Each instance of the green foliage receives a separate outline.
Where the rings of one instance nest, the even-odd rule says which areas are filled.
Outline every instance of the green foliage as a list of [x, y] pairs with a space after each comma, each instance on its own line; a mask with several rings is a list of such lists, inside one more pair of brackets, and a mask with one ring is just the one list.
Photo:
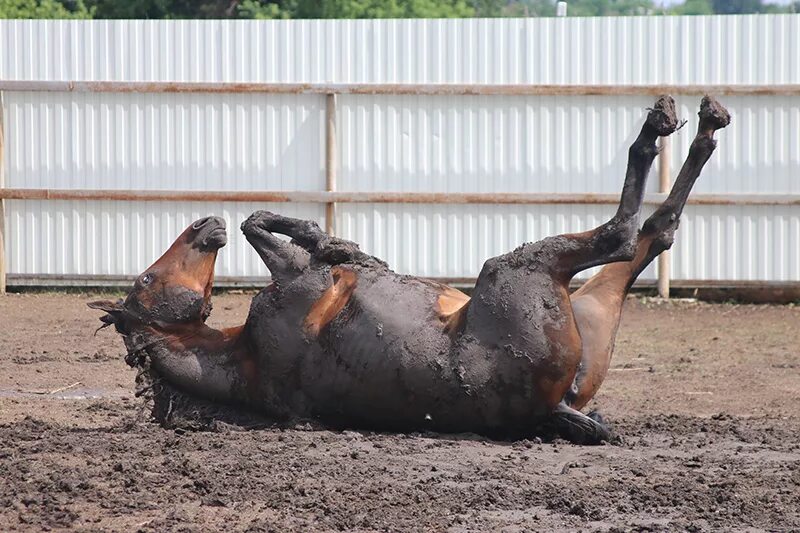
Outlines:
[[[441, 18], [474, 16], [476, 10], [464, 0], [233, 0], [89, 0], [96, 9], [96, 18], [158, 19], [165, 18], [213, 18], [217, 19], [232, 18], [257, 19], [308, 18]], [[497, 0], [484, 0], [492, 3]]]
[[646, 15], [655, 13], [655, 6], [651, 0], [572, 0], [568, 2], [568, 10], [567, 12], [569, 16], [609, 16], [632, 15]]
[[82, 0], [76, 0], [73, 2], [61, 2], [54, 0], [0, 0], [0, 18], [5, 19], [87, 19], [92, 18], [93, 12], [87, 8]]
[[[556, 0], [0, 0], [0, 18], [61, 18], [138, 19], [203, 18], [226, 19], [231, 18], [254, 19], [321, 18], [427, 18], [478, 17], [549, 17], [555, 15]], [[762, 0], [685, 0], [680, 4], [665, 8], [656, 5], [656, 0], [568, 0], [568, 16], [680, 15], [706, 15], [715, 14], [800, 12], [800, 0], [788, 5], [769, 4]]]
[[714, 13], [721, 14], [737, 14], [760, 13], [764, 7], [761, 0], [712, 0], [712, 2]]
[[670, 14], [681, 15], [709, 15], [714, 14], [714, 9], [711, 0], [686, 0], [684, 3], [676, 6], [670, 10]]
[[297, 11], [295, 9], [287, 8], [276, 2], [265, 2], [257, 0], [243, 0], [237, 8], [237, 14], [239, 18], [250, 19], [284, 19], [291, 18], [292, 13]]
[[463, 0], [327, 0], [323, 1], [315, 0], [297, 0], [297, 8], [292, 18], [322, 18], [326, 19], [335, 18], [355, 19], [364, 18], [443, 18], [466, 17], [474, 16], [475, 10]]
[[475, 16], [480, 17], [550, 17], [555, 16], [555, 12], [556, 4], [555, 0], [519, 0], [507, 2], [499, 2], [492, 0], [474, 0], [473, 5], [475, 9]]
[[218, 19], [238, 17], [237, 6], [241, 3], [228, 0], [88, 0], [95, 11], [95, 18], [104, 19], [164, 19], [213, 18]]

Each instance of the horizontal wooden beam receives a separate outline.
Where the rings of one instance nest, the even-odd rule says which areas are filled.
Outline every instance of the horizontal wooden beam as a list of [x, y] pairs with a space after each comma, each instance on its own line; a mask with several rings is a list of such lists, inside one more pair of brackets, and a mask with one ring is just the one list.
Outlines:
[[378, 84], [285, 83], [213, 82], [85, 81], [0, 80], [0, 91], [106, 93], [253, 93], [288, 94], [420, 95], [465, 96], [473, 95], [536, 96], [588, 96], [642, 95], [653, 96], [662, 94], [683, 95], [769, 95], [800, 96], [800, 84], [758, 85], [724, 85], [720, 84], [694, 85], [669, 84], [651, 85], [599, 85], [593, 84], [575, 85], [491, 84]]
[[[364, 192], [329, 191], [202, 191], [81, 189], [53, 189], [8, 188], [0, 190], [0, 199], [17, 200], [83, 200], [225, 202], [322, 203], [386, 203], [419, 204], [606, 204], [614, 205], [619, 202], [619, 194], [567, 193], [459, 193], [437, 192]], [[688, 203], [695, 205], [729, 205], [800, 206], [800, 194], [699, 194], [690, 196]], [[645, 194], [645, 204], [658, 205], [667, 197], [665, 193]]]

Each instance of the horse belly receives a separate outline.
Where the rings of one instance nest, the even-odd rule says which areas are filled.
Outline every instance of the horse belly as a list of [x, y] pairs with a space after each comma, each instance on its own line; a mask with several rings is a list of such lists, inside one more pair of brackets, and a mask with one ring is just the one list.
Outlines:
[[304, 363], [303, 386], [313, 403], [317, 416], [348, 425], [361, 425], [391, 429], [414, 429], [433, 427], [432, 423], [464, 390], [453, 367], [452, 341], [435, 315], [436, 292], [428, 286], [389, 275], [360, 277], [357, 287], [345, 306], [319, 333], [315, 341], [320, 350]]

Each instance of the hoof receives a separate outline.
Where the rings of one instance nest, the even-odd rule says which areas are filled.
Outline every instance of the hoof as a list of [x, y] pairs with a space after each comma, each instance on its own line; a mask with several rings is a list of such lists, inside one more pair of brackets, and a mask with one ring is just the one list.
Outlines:
[[599, 411], [593, 410], [587, 414], [587, 417], [594, 421], [604, 428], [607, 435], [605, 442], [612, 444], [619, 445], [623, 443], [622, 438], [614, 432], [611, 428], [608, 423]]
[[708, 95], [703, 97], [698, 115], [700, 118], [700, 123], [699, 128], [702, 130], [716, 130], [724, 128], [729, 124], [731, 119], [730, 114], [716, 99]]
[[659, 136], [668, 136], [677, 130], [679, 126], [679, 122], [676, 113], [674, 98], [668, 95], [661, 95], [658, 99], [653, 107], [649, 111], [646, 122], [650, 126], [656, 131]]
[[587, 417], [602, 425], [606, 425], [605, 419], [604, 418], [599, 411], [595, 410], [593, 410], [587, 414]]
[[246, 235], [256, 233], [260, 230], [265, 230], [270, 222], [274, 220], [277, 216], [277, 215], [269, 211], [259, 210], [250, 215], [240, 226], [241, 231]]
[[596, 410], [586, 415], [561, 403], [554, 412], [552, 421], [557, 432], [560, 436], [574, 444], [587, 445], [599, 445], [605, 443], [613, 443], [618, 441], [610, 429]]

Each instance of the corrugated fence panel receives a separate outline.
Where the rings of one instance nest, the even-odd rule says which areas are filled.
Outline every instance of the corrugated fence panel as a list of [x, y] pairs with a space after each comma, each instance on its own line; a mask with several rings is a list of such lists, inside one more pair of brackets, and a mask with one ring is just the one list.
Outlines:
[[[341, 189], [362, 191], [616, 193], [622, 189], [628, 148], [638, 132], [652, 98], [624, 96], [602, 97], [533, 97], [345, 96], [340, 101]], [[582, 231], [602, 223], [614, 212], [610, 206], [370, 206], [341, 204], [341, 235], [362, 243], [373, 254], [388, 258], [399, 271], [429, 276], [466, 277], [476, 276], [486, 258], [509, 251], [521, 243], [556, 233]], [[797, 238], [793, 242], [790, 228], [800, 224], [800, 209], [788, 208], [722, 206], [689, 208], [674, 250], [672, 275], [676, 279], [798, 281]], [[719, 145], [694, 190], [707, 193], [800, 193], [800, 111], [791, 97], [756, 97], [728, 97], [723, 100], [733, 116], [733, 125], [717, 134]], [[673, 135], [672, 176], [677, 175], [696, 131], [699, 97], [678, 97], [679, 115], [689, 123]], [[647, 190], [657, 192], [658, 178], [655, 164]], [[640, 276], [651, 280], [656, 273], [651, 267]], [[757, 219], [762, 231], [748, 230]], [[731, 250], [714, 251], [730, 242]]]
[[[781, 96], [728, 96], [720, 98], [732, 115], [732, 125], [717, 133], [718, 146], [693, 191], [697, 193], [764, 193], [777, 194], [800, 193], [800, 180], [797, 175], [800, 170], [800, 109], [797, 97]], [[699, 98], [679, 97], [677, 101], [679, 105], [679, 116], [690, 120], [684, 128], [672, 136], [673, 144], [671, 167], [676, 174], [687, 154], [696, 129]]]
[[[800, 84], [800, 15], [524, 19], [294, 21], [0, 21], [0, 80], [204, 81], [346, 83], [607, 84]], [[325, 99], [322, 95], [6, 93], [7, 187], [228, 190], [324, 190], [324, 152]], [[509, 97], [369, 96], [339, 96], [339, 191], [519, 192], [617, 193], [621, 187], [627, 152], [652, 98], [635, 96]], [[220, 255], [218, 275], [242, 277], [265, 273], [236, 227], [253, 209], [266, 208], [323, 222], [323, 205], [9, 201], [7, 210], [9, 273], [29, 275], [132, 275], [146, 267], [193, 217], [222, 213], [231, 225], [231, 245]], [[506, 252], [525, 241], [594, 227], [610, 216], [614, 206], [339, 204], [336, 222], [338, 234], [360, 242], [365, 250], [387, 259], [398, 271], [428, 276], [473, 277], [487, 257]], [[675, 279], [800, 281], [800, 211], [797, 207], [689, 206], [671, 257]], [[733, 125], [718, 134], [719, 146], [694, 190], [700, 193], [800, 194], [800, 107], [795, 96], [738, 96], [722, 98], [733, 114]], [[673, 136], [671, 167], [676, 175], [695, 132], [698, 98], [679, 96], [679, 114], [690, 123]], [[654, 170], [647, 190], [655, 192], [658, 180]], [[652, 266], [641, 278], [655, 277]]]
[[[357, 241], [365, 251], [384, 259], [398, 272], [431, 277], [461, 278], [477, 276], [486, 259], [509, 252], [525, 242], [534, 241], [556, 234], [586, 230], [603, 223], [614, 214], [615, 206], [603, 205], [472, 205], [354, 204], [340, 209], [336, 224], [344, 238]], [[642, 280], [656, 277], [652, 265], [642, 275]], [[599, 269], [594, 269], [580, 274], [578, 278], [586, 278]]]
[[[621, 190], [629, 147], [640, 130], [647, 109], [656, 99], [644, 96], [365, 96], [345, 95], [340, 98], [340, 189], [362, 191], [615, 193]], [[800, 193], [800, 108], [792, 97], [761, 96], [753, 97], [728, 97], [722, 99], [734, 118], [732, 125], [716, 134], [720, 144], [694, 190], [703, 193]], [[677, 175], [696, 132], [700, 97], [677, 96], [679, 116], [689, 122], [672, 136], [671, 167]], [[653, 171], [647, 190], [657, 192], [658, 180]]]
[[251, 94], [224, 95], [202, 94], [89, 94], [8, 92], [6, 96], [7, 150], [7, 187], [50, 188], [206, 190], [318, 190], [324, 187], [324, 96]]
[[138, 275], [158, 258], [190, 223], [201, 217], [215, 215], [225, 218], [228, 226], [229, 244], [219, 252], [216, 269], [216, 276], [240, 277], [267, 276], [267, 271], [260, 259], [239, 230], [239, 225], [253, 212], [259, 209], [278, 211], [289, 216], [315, 220], [322, 225], [324, 218], [322, 206], [306, 204], [282, 204], [224, 203], [74, 201], [13, 201], [7, 201], [10, 273], [52, 276], [105, 276]]
[[[586, 230], [597, 226], [613, 215], [613, 206], [581, 205], [539, 205], [533, 206], [503, 205], [459, 205], [359, 204], [340, 209], [337, 225], [344, 237], [359, 242], [364, 250], [385, 259], [398, 272], [434, 277], [476, 277], [486, 259], [512, 250], [524, 242], [535, 241], [554, 234]], [[742, 206], [688, 206], [684, 212], [671, 255], [672, 277], [677, 280], [742, 281], [762, 280], [787, 282], [800, 281], [800, 216], [796, 207]], [[652, 264], [639, 278], [645, 280], [655, 279], [655, 270]], [[584, 279], [594, 273], [594, 269], [577, 276]]]
[[800, 17], [793, 15], [732, 16], [406, 20], [189, 21], [0, 21], [0, 79], [96, 80], [227, 81], [413, 83], [670, 84], [759, 84], [800, 83]]
[[777, 206], [688, 206], [683, 214], [671, 258], [673, 279], [706, 280], [736, 280], [800, 281], [800, 214], [797, 207]]
[[653, 100], [645, 97], [535, 97], [345, 96], [340, 99], [341, 170], [340, 189], [345, 190], [455, 192], [618, 192], [624, 176], [628, 146], [638, 133], [646, 107]]

